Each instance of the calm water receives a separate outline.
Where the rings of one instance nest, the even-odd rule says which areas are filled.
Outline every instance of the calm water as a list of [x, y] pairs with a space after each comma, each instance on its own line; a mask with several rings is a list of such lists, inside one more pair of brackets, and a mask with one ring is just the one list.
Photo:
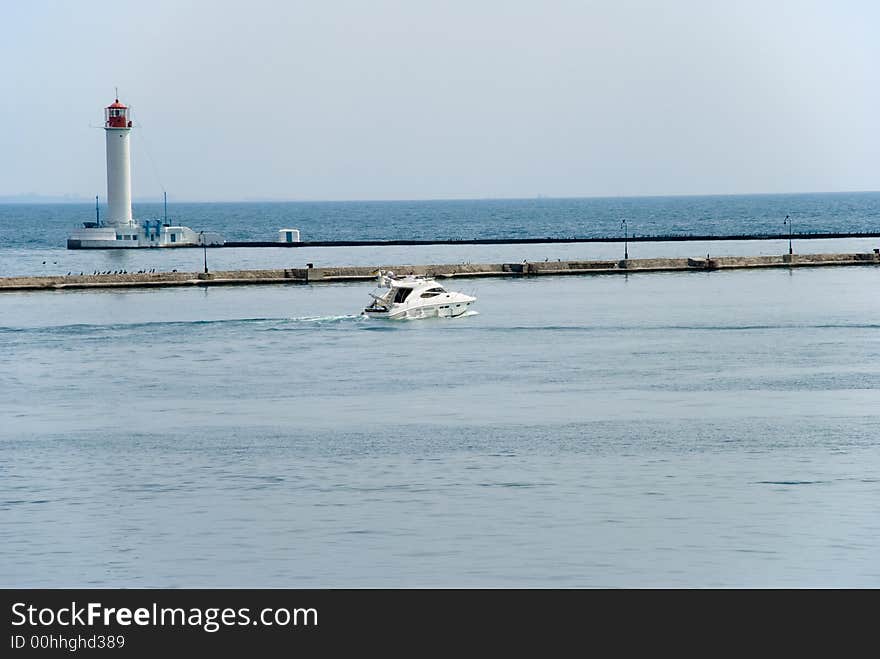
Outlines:
[[12, 294], [0, 296], [0, 585], [18, 586], [880, 586], [880, 370], [880, 269], [871, 267], [782, 272], [697, 273], [459, 282], [458, 289], [476, 292], [478, 315], [452, 320], [390, 323], [357, 317], [369, 286], [346, 285]]
[[[388, 322], [360, 319], [369, 284], [0, 294], [0, 582], [1, 586], [880, 586], [880, 268], [857, 268], [458, 281], [454, 288], [478, 295], [477, 315], [446, 321]], [[623, 212], [635, 233], [779, 231], [779, 218], [790, 212], [803, 231], [875, 230], [880, 194], [611, 200], [186, 205], [175, 208], [188, 225], [219, 230], [231, 238], [262, 239], [282, 226], [299, 226], [308, 238], [476, 236], [613, 234]], [[65, 235], [88, 209], [82, 206], [1, 206], [0, 211], [0, 275], [145, 268], [200, 270], [201, 250], [85, 252], [63, 250]], [[211, 269], [303, 265], [429, 263], [620, 257], [622, 244], [210, 250]], [[733, 243], [641, 243], [629, 246], [631, 257], [783, 253], [786, 240]], [[878, 239], [795, 242], [796, 252], [869, 251]]]

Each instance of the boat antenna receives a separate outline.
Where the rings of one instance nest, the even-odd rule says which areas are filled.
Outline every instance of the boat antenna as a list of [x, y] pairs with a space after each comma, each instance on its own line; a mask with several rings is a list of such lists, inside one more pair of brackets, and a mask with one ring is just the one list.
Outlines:
[[163, 190], [164, 206], [164, 225], [166, 226], [168, 225], [167, 220], [167, 192]]

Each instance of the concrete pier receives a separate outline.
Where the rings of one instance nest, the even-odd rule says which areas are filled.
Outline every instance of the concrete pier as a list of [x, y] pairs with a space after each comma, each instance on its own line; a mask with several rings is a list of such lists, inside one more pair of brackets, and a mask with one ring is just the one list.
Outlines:
[[745, 269], [880, 265], [880, 249], [872, 253], [836, 254], [802, 254], [765, 256], [693, 258], [662, 258], [594, 261], [550, 261], [484, 264], [391, 265], [220, 271], [205, 273], [166, 272], [127, 274], [16, 277], [0, 278], [0, 291], [45, 290], [73, 290], [80, 289], [185, 286], [279, 284], [305, 284], [375, 280], [378, 270], [391, 271], [398, 275], [426, 275], [443, 278], [546, 276], [707, 271]]

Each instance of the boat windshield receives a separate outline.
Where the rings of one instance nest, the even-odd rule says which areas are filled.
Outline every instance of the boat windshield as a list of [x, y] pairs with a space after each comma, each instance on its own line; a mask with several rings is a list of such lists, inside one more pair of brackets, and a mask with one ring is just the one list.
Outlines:
[[397, 289], [394, 299], [394, 303], [400, 304], [404, 302], [413, 290], [410, 288], [401, 287]]

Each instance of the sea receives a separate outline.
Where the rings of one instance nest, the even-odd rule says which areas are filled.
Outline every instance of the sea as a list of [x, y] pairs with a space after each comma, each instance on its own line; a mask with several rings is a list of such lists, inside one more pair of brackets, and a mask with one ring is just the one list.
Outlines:
[[[393, 322], [361, 317], [370, 283], [0, 293], [0, 587], [513, 587], [606, 588], [879, 587], [880, 575], [880, 267], [859, 267], [455, 280], [448, 285], [478, 297], [472, 313], [460, 318]], [[300, 228], [305, 240], [619, 236], [622, 218], [635, 235], [785, 233], [789, 214], [794, 232], [875, 232], [880, 224], [880, 193], [834, 194], [599, 199], [171, 204], [168, 214], [184, 225], [223, 233], [228, 240], [272, 240], [280, 228]], [[0, 276], [149, 269], [199, 272], [206, 256], [211, 269], [320, 265], [484, 262], [622, 257], [624, 243], [362, 247], [67, 251], [64, 240], [77, 223], [95, 217], [88, 204], [0, 205]], [[629, 257], [788, 253], [788, 240], [628, 243]], [[794, 239], [795, 253], [873, 251], [878, 238]], [[138, 217], [162, 217], [161, 204], [135, 206]]]

